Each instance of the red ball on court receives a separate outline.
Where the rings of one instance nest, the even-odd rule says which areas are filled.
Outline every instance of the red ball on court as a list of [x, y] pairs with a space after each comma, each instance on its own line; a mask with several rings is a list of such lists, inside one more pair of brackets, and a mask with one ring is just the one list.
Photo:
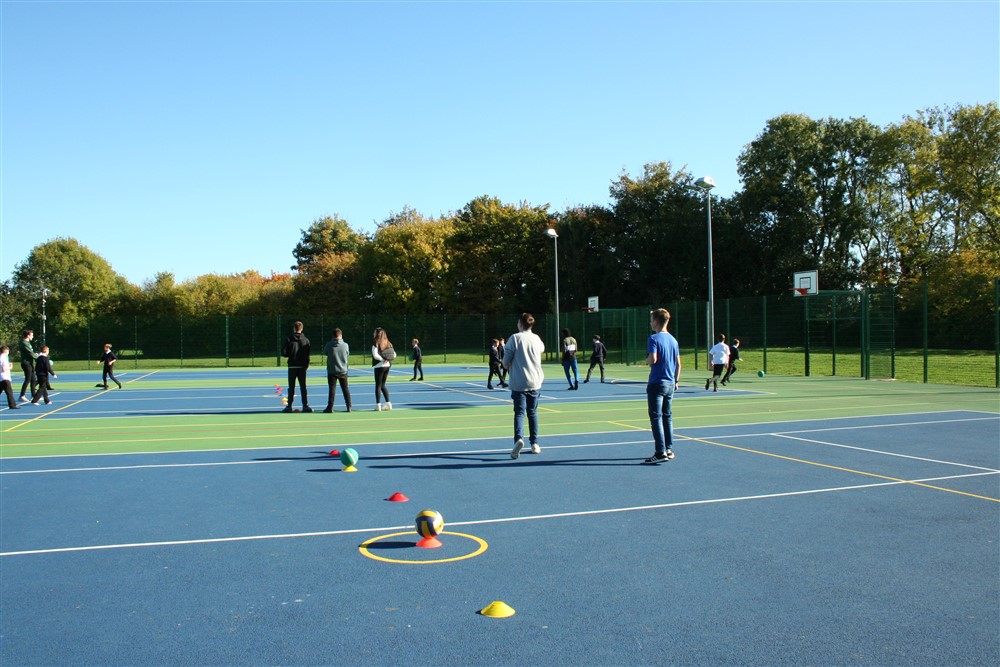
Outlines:
[[329, 455], [332, 457], [338, 457], [340, 456], [340, 452], [338, 449], [334, 449], [330, 451]]

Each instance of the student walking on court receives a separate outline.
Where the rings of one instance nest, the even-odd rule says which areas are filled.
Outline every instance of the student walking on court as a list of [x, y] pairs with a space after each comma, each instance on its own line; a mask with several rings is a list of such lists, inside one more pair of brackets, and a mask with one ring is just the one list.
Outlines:
[[707, 391], [711, 385], [714, 391], [718, 391], [718, 383], [729, 363], [730, 349], [725, 343], [726, 337], [723, 333], [718, 333], [716, 339], [716, 343], [708, 352], [709, 360], [713, 367], [713, 373], [712, 377], [706, 380], [705, 389]]
[[422, 367], [422, 352], [419, 346], [419, 340], [415, 338], [411, 340], [412, 350], [412, 358], [414, 362], [413, 371], [413, 376], [410, 381], [417, 381], [419, 371], [419, 381], [423, 381], [424, 379]]
[[308, 368], [310, 363], [311, 345], [309, 340], [303, 333], [303, 325], [302, 321], [295, 321], [292, 327], [292, 334], [286, 339], [283, 349], [283, 356], [287, 357], [289, 391], [286, 405], [282, 412], [292, 412], [295, 393], [296, 381], [299, 385], [301, 393], [302, 412], [313, 412], [308, 403], [306, 379]]
[[9, 409], [21, 409], [15, 400], [12, 385], [12, 365], [9, 359], [9, 347], [3, 344], [0, 348], [0, 383], [7, 400]]
[[[396, 353], [383, 328], [379, 327], [374, 330], [371, 352], [375, 382], [375, 411], [392, 410], [389, 393], [386, 384], [392, 361], [396, 358]], [[384, 405], [380, 402], [384, 397]]]
[[26, 393], [30, 386], [30, 395], [34, 397], [37, 381], [35, 367], [35, 362], [37, 355], [33, 350], [31, 342], [34, 336], [32, 329], [25, 329], [22, 334], [19, 344], [20, 365], [24, 376], [24, 381], [21, 387], [19, 399], [23, 402], [28, 400], [26, 397]]
[[[577, 350], [577, 340], [573, 338], [569, 329], [565, 327], [562, 331], [562, 363], [569, 386], [569, 390], [578, 390], [578, 364], [576, 356]], [[569, 371], [572, 370], [572, 379]]]
[[740, 360], [740, 354], [739, 350], [740, 346], [740, 340], [737, 338], [733, 338], [733, 343], [730, 347], [730, 355], [726, 372], [721, 381], [721, 385], [726, 385], [732, 375], [737, 371], [736, 362]]
[[488, 377], [487, 388], [493, 390], [492, 380], [495, 375], [501, 388], [505, 388], [509, 386], [504, 382], [502, 372], [502, 362], [503, 358], [499, 346], [499, 339], [494, 338], [489, 352], [489, 373]]
[[514, 412], [514, 446], [510, 455], [512, 459], [517, 459], [524, 446], [523, 429], [525, 415], [527, 417], [529, 432], [529, 442], [532, 453], [539, 454], [537, 408], [539, 394], [544, 378], [541, 361], [544, 350], [544, 343], [532, 330], [535, 319], [530, 313], [523, 313], [517, 323], [518, 333], [511, 336], [505, 347], [503, 366], [510, 371], [509, 380]]
[[681, 364], [678, 341], [666, 331], [671, 314], [665, 309], [661, 308], [650, 312], [650, 327], [654, 333], [648, 337], [646, 362], [650, 369], [647, 387], [647, 406], [655, 448], [653, 456], [644, 460], [644, 464], [658, 464], [675, 458], [672, 448], [672, 397], [681, 372]]
[[607, 354], [607, 350], [605, 346], [601, 341], [600, 336], [595, 334], [593, 337], [593, 349], [587, 374], [584, 383], [588, 383], [595, 365], [599, 365], [600, 373], [601, 383], [605, 383], [605, 369], [604, 362]]
[[101, 359], [95, 362], [99, 364], [103, 363], [102, 382], [99, 386], [106, 390], [108, 389], [108, 378], [115, 382], [120, 390], [123, 385], [118, 381], [113, 372], [113, 366], [117, 359], [116, 355], [112, 352], [112, 347], [110, 343], [104, 344], [104, 351]]
[[337, 383], [340, 387], [345, 401], [347, 413], [352, 411], [351, 395], [348, 385], [349, 363], [349, 345], [342, 339], [342, 331], [339, 327], [333, 331], [333, 338], [326, 343], [323, 352], [327, 359], [328, 401], [323, 413], [332, 413], [335, 400]]
[[500, 336], [498, 346], [498, 351], [501, 362], [500, 371], [501, 387], [508, 388], [507, 380], [508, 370], [503, 366], [502, 362], [505, 352], [506, 342], [506, 338]]
[[57, 378], [48, 355], [49, 350], [48, 346], [43, 345], [35, 360], [35, 370], [37, 377], [37, 388], [31, 400], [31, 405], [38, 405], [39, 398], [43, 398], [46, 406], [52, 403], [48, 395], [48, 377]]

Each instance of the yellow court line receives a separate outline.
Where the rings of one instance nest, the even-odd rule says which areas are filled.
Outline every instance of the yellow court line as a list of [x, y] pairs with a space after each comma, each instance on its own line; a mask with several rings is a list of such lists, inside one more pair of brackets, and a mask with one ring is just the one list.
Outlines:
[[752, 449], [688, 436], [678, 436], [684, 439], [745, 452], [757, 454], [784, 460], [836, 470], [896, 482], [903, 483], [956, 494], [1000, 503], [1000, 499], [970, 493], [909, 480], [827, 464]]
[[[35, 417], [27, 419], [18, 423], [3, 431], [5, 433], [11, 432], [20, 427], [37, 421], [46, 417], [57, 413], [74, 406], [90, 400], [103, 394], [102, 392], [92, 394], [74, 402], [60, 407], [54, 410], [40, 414]], [[142, 376], [133, 379], [126, 382], [126, 384], [148, 377], [159, 371], [153, 371]]]

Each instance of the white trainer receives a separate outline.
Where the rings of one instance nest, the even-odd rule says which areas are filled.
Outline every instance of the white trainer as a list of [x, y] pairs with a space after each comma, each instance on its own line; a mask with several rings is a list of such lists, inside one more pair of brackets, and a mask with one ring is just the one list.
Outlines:
[[510, 454], [512, 459], [519, 459], [520, 453], [524, 446], [524, 442], [523, 439], [517, 439], [514, 446]]

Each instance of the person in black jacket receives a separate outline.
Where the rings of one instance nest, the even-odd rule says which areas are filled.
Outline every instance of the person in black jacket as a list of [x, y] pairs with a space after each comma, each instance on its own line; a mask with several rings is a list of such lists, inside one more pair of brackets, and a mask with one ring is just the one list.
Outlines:
[[103, 364], [102, 379], [102, 383], [96, 386], [108, 390], [108, 378], [115, 382], [119, 389], [123, 388], [121, 382], [117, 380], [113, 372], [113, 366], [117, 359], [116, 355], [112, 352], [112, 347], [110, 343], [104, 344], [104, 352], [101, 359], [95, 363]]
[[740, 360], [739, 349], [740, 343], [739, 339], [734, 338], [733, 343], [730, 347], [730, 356], [727, 370], [721, 381], [722, 385], [726, 385], [732, 374], [737, 371], [736, 362]]
[[600, 371], [601, 382], [605, 383], [605, 370], [604, 363], [607, 354], [607, 350], [604, 344], [602, 343], [599, 335], [593, 335], [593, 350], [588, 371], [584, 383], [588, 383], [595, 365], [599, 365]]
[[417, 381], [419, 371], [419, 380], [424, 381], [422, 366], [422, 352], [419, 346], [419, 340], [415, 338], [411, 340], [412, 348], [412, 357], [414, 362], [413, 371], [413, 376], [410, 381]]
[[34, 396], [36, 392], [36, 383], [35, 360], [37, 355], [33, 350], [31, 342], [34, 336], [33, 330], [29, 329], [22, 330], [22, 337], [19, 343], [20, 364], [24, 375], [24, 381], [21, 387], [19, 398], [22, 402], [28, 400], [25, 396], [30, 386], [30, 395]]
[[312, 412], [312, 408], [308, 405], [306, 377], [310, 361], [311, 348], [309, 339], [303, 334], [303, 323], [297, 320], [292, 327], [293, 333], [286, 339], [283, 349], [283, 356], [287, 357], [289, 390], [286, 405], [282, 412], [292, 412], [296, 382], [300, 385], [302, 408], [302, 412]]
[[31, 404], [38, 405], [39, 398], [44, 398], [44, 403], [47, 405], [51, 404], [48, 394], [48, 380], [49, 376], [57, 378], [47, 354], [48, 355], [49, 350], [48, 346], [43, 345], [35, 361], [34, 367], [37, 378], [37, 389], [32, 397]]
[[499, 385], [502, 389], [508, 386], [503, 380], [502, 371], [502, 354], [499, 350], [499, 339], [494, 338], [489, 352], [489, 372], [487, 386], [490, 390], [494, 389], [492, 381], [495, 374], [498, 379]]

